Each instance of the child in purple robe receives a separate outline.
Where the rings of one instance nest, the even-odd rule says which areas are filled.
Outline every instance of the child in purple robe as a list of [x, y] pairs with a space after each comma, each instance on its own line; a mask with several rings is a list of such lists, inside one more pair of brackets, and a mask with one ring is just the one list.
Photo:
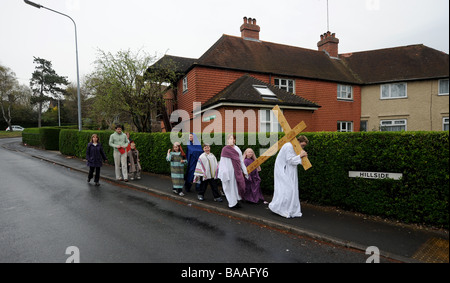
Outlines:
[[[262, 170], [259, 165], [258, 168], [254, 170], [249, 174], [249, 178], [245, 180], [245, 191], [243, 195], [243, 199], [249, 202], [256, 203], [262, 201], [267, 204], [262, 194], [260, 187], [261, 180], [258, 172]], [[256, 157], [254, 152], [251, 148], [247, 148], [243, 154], [243, 159], [245, 166], [248, 166], [256, 160]]]

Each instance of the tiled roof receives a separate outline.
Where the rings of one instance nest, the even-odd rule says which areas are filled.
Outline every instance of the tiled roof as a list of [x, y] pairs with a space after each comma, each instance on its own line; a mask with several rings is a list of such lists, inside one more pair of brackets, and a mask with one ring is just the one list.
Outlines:
[[179, 78], [181, 76], [185, 75], [197, 60], [198, 59], [175, 56], [168, 55], [164, 55], [164, 56], [146, 70], [150, 73], [152, 68], [156, 69], [161, 68], [166, 68], [173, 69]]
[[385, 49], [344, 54], [340, 54], [340, 58], [364, 84], [369, 84], [398, 81], [430, 79], [449, 77], [449, 55], [445, 53], [420, 44], [421, 45], [415, 45]]
[[214, 45], [197, 60], [196, 64], [198, 65], [222, 68], [261, 73], [266, 73], [283, 76], [298, 77], [331, 81], [348, 82], [357, 82], [356, 78], [340, 60], [330, 59], [326, 53], [313, 50], [267, 42], [254, 40], [249, 40], [238, 37], [223, 35]]
[[177, 72], [186, 74], [192, 68], [196, 66], [203, 66], [226, 69], [243, 71], [251, 73], [263, 73], [280, 76], [312, 79], [362, 85], [398, 81], [433, 79], [449, 77], [449, 55], [445, 53], [428, 47], [421, 44], [408, 46], [344, 54], [340, 54], [338, 59], [329, 57], [325, 52], [256, 40], [250, 40], [228, 35], [224, 35], [198, 59], [186, 58], [166, 55], [151, 67], [157, 66], [169, 60], [176, 62]]
[[[232, 103], [247, 104], [251, 105], [255, 104], [272, 106], [277, 104], [281, 106], [288, 106], [312, 108], [318, 109], [320, 106], [301, 97], [269, 84], [263, 82], [247, 74], [239, 78], [216, 95], [207, 101], [201, 107], [205, 109], [213, 105], [223, 102]], [[273, 97], [261, 95], [255, 88], [255, 86], [265, 87], [273, 93]]]

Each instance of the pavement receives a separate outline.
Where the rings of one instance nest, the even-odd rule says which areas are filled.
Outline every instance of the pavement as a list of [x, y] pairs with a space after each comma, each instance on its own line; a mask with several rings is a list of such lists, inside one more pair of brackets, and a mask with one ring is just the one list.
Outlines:
[[[229, 209], [226, 199], [221, 203], [213, 201], [213, 197], [210, 188], [206, 192], [204, 201], [199, 201], [194, 188], [182, 197], [172, 193], [170, 176], [166, 176], [143, 172], [141, 180], [125, 182], [115, 180], [114, 166], [106, 164], [101, 168], [101, 178], [100, 183], [105, 182], [120, 183], [120, 185], [135, 189], [161, 197], [173, 199], [181, 203], [246, 222], [282, 232], [344, 247], [353, 249], [367, 254], [369, 258], [373, 249], [378, 250], [383, 262], [428, 263], [449, 263], [449, 235], [448, 230], [422, 226], [405, 224], [394, 221], [347, 211], [332, 207], [325, 207], [311, 204], [301, 201], [303, 217], [287, 219], [271, 212], [265, 204], [242, 203], [241, 208], [234, 210]], [[85, 173], [87, 178], [88, 169], [85, 160], [63, 155], [58, 151], [49, 151], [22, 145], [21, 138], [12, 138], [2, 142], [4, 148], [15, 151], [74, 170]], [[270, 201], [271, 196], [266, 196], [266, 201]]]

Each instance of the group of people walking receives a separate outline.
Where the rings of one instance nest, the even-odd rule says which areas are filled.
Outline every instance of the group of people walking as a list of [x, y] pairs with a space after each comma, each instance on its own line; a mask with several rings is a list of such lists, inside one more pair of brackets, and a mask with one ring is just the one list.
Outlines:
[[[201, 144], [195, 134], [190, 134], [186, 154], [180, 143], [176, 142], [167, 152], [166, 160], [170, 163], [173, 193], [184, 196], [183, 191], [190, 192], [194, 183], [198, 199], [204, 201], [207, 187], [211, 187], [214, 201], [223, 202], [222, 196], [225, 196], [230, 209], [240, 208], [240, 201], [244, 200], [251, 203], [261, 203], [268, 204], [269, 209], [273, 212], [287, 218], [302, 216], [298, 188], [298, 175], [297, 166], [302, 163], [301, 158], [308, 155], [305, 151], [296, 154], [291, 143], [286, 143], [281, 149], [275, 161], [274, 178], [274, 193], [271, 203], [266, 202], [261, 190], [260, 167], [248, 173], [246, 168], [257, 159], [253, 149], [247, 148], [243, 154], [239, 147], [235, 145], [236, 140], [234, 135], [228, 135], [226, 141], [227, 145], [223, 147], [219, 162], [211, 151], [210, 144]], [[122, 180], [126, 182], [135, 178], [140, 179], [140, 173], [141, 169], [138, 151], [134, 143], [128, 136], [122, 132], [122, 127], [118, 125], [109, 139], [109, 145], [115, 149], [113, 153], [115, 168], [115, 175], [117, 180]], [[95, 185], [99, 186], [100, 169], [107, 158], [97, 134], [93, 134], [87, 148], [86, 154], [87, 164], [90, 169], [88, 175], [88, 183], [93, 177]], [[299, 141], [303, 148], [307, 145], [308, 139], [304, 136], [299, 136]], [[217, 179], [221, 180], [223, 193], [219, 191]]]
[[[113, 149], [113, 155], [115, 167], [115, 175], [117, 180], [128, 182], [129, 176], [131, 181], [132, 180], [141, 178], [141, 168], [139, 156], [139, 152], [136, 148], [135, 142], [129, 138], [129, 134], [122, 133], [122, 126], [116, 125], [114, 133], [110, 135], [109, 144]], [[102, 166], [103, 162], [107, 161], [107, 158], [101, 143], [99, 142], [99, 138], [97, 134], [93, 134], [87, 147], [86, 154], [87, 165], [90, 169], [88, 175], [88, 182], [90, 182], [93, 177], [96, 186], [99, 186], [100, 170]], [[93, 174], [95, 170], [95, 179]]]
[[[210, 151], [210, 145], [204, 143], [203, 151], [195, 134], [190, 134], [187, 150], [189, 154], [185, 154], [179, 142], [174, 143], [173, 148], [168, 150], [166, 159], [171, 163], [171, 174], [174, 193], [183, 196], [183, 186], [188, 193], [195, 182], [199, 201], [204, 199], [204, 194], [209, 184], [215, 201], [223, 201], [219, 192], [216, 180], [221, 179], [223, 192], [227, 200], [229, 209], [235, 209], [240, 207], [240, 201], [243, 200], [252, 203], [263, 203], [268, 204], [265, 200], [260, 187], [261, 179], [259, 175], [260, 167], [248, 173], [246, 168], [257, 159], [253, 149], [247, 148], [243, 154], [239, 147], [235, 145], [236, 139], [234, 135], [227, 135], [227, 145], [221, 150], [220, 163]], [[298, 188], [298, 175], [297, 166], [302, 164], [302, 156], [306, 158], [307, 154], [304, 150], [297, 156], [291, 143], [286, 143], [281, 149], [275, 162], [274, 179], [274, 195], [268, 207], [271, 211], [287, 218], [302, 217]], [[308, 143], [308, 139], [301, 135], [298, 139], [303, 149]], [[186, 175], [183, 174], [186, 164], [188, 168]]]

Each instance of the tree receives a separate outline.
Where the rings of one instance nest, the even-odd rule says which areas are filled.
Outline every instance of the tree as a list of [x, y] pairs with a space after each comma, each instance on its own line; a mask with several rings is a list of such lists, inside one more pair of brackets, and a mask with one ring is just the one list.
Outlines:
[[37, 64], [31, 78], [30, 82], [30, 86], [33, 93], [31, 103], [38, 106], [38, 127], [41, 127], [41, 119], [44, 103], [49, 102], [51, 98], [57, 99], [60, 94], [64, 94], [64, 90], [63, 87], [69, 84], [66, 77], [60, 76], [53, 70], [51, 62], [47, 60], [40, 58], [32, 57], [34, 58], [33, 63]]
[[148, 68], [144, 76], [144, 80], [147, 82], [147, 86], [154, 89], [158, 94], [156, 101], [156, 107], [158, 112], [161, 116], [163, 121], [166, 132], [170, 132], [172, 129], [172, 124], [170, 121], [167, 111], [166, 102], [167, 102], [164, 96], [170, 89], [175, 89], [176, 93], [176, 81], [182, 74], [178, 65], [169, 57], [164, 57], [164, 58]]
[[14, 95], [14, 89], [18, 84], [17, 80], [14, 73], [8, 68], [0, 65], [0, 105], [3, 117], [5, 121], [11, 129], [11, 108], [17, 97]]
[[139, 132], [153, 132], [152, 127], [155, 123], [165, 91], [164, 82], [153, 77], [149, 77], [146, 72], [149, 66], [155, 61], [155, 57], [150, 56], [141, 51], [134, 53], [129, 50], [125, 51], [119, 51], [115, 55], [99, 50], [99, 56], [95, 62], [97, 70], [88, 76], [88, 85], [95, 97], [95, 101], [97, 112], [101, 111], [108, 114], [110, 117], [117, 117], [124, 112], [128, 114]]

